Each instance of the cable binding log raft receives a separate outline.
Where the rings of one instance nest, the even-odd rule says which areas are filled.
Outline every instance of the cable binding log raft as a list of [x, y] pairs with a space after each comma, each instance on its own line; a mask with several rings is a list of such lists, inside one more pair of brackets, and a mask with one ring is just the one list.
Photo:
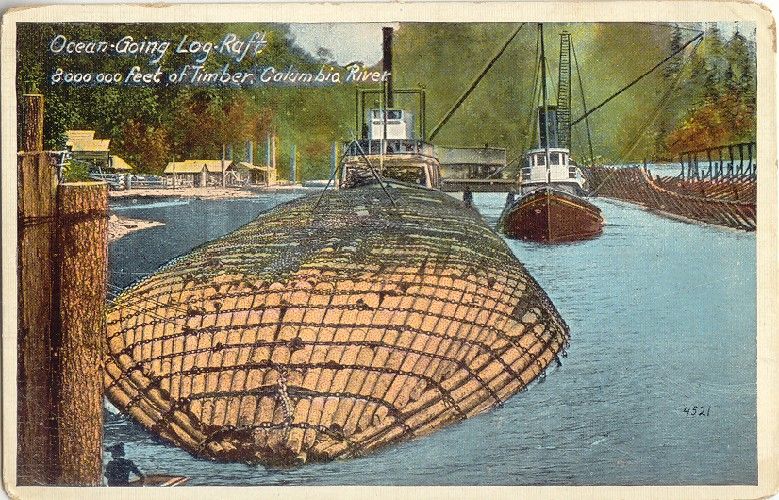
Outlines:
[[656, 212], [678, 218], [749, 231], [756, 230], [756, 179], [752, 176], [743, 176], [713, 179], [686, 179], [682, 177], [653, 177], [650, 171], [645, 167], [612, 168], [606, 167], [589, 167], [585, 172], [594, 188], [593, 195], [617, 199], [638, 204]]
[[222, 460], [285, 464], [359, 456], [387, 443], [419, 436], [495, 407], [526, 386], [545, 370], [567, 344], [567, 327], [543, 291], [481, 217], [444, 193], [388, 182], [395, 208], [376, 184], [310, 196], [284, 204], [233, 233], [179, 258], [118, 296], [108, 314], [107, 394], [112, 403], [155, 433], [199, 456]]
[[[360, 456], [387, 444], [428, 434], [441, 427], [487, 411], [524, 389], [563, 354], [570, 334], [549, 299], [502, 240], [475, 211], [435, 188], [441, 184], [437, 159], [426, 154], [429, 144], [415, 140], [405, 111], [392, 108], [392, 89], [383, 88], [383, 108], [369, 111], [370, 126], [350, 144], [333, 174], [336, 188], [285, 203], [230, 234], [198, 248], [121, 293], [108, 311], [106, 381], [109, 400], [157, 435], [203, 458], [284, 466]], [[392, 34], [385, 31], [385, 51]]]

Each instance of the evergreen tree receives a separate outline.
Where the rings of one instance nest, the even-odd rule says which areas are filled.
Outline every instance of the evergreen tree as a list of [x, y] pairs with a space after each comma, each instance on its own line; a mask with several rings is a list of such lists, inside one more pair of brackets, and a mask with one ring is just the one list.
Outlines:
[[723, 57], [725, 51], [720, 29], [716, 22], [712, 22], [707, 25], [705, 33], [705, 46], [704, 50], [705, 54], [703, 89], [704, 100], [709, 103], [715, 101], [723, 94], [726, 68], [727, 64]]
[[[683, 61], [683, 52], [679, 52], [670, 59], [665, 65], [662, 72], [664, 77], [668, 80], [674, 79], [678, 74], [681, 69]], [[680, 50], [682, 43], [682, 31], [678, 24], [674, 25], [674, 26], [670, 41], [668, 48], [669, 54], [673, 54]]]

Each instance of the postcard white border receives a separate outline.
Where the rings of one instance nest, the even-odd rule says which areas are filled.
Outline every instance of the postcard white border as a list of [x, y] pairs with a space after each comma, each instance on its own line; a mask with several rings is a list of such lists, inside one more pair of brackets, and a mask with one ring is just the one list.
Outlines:
[[[421, 498], [440, 499], [485, 498], [498, 499], [563, 497], [568, 498], [755, 498], [773, 495], [779, 488], [779, 421], [777, 357], [777, 263], [779, 256], [777, 241], [776, 84], [776, 30], [773, 17], [767, 7], [744, 1], [715, 1], [640, 0], [629, 1], [470, 2], [310, 3], [126, 5], [96, 4], [22, 7], [6, 11], [2, 21], [2, 70], [0, 92], [2, 135], [2, 170], [0, 174], [0, 196], [2, 200], [2, 401], [3, 486], [12, 497], [74, 499], [111, 498], [167, 498], [216, 497], [226, 500], [250, 496], [266, 499]], [[16, 454], [16, 327], [17, 323], [16, 218], [16, 166], [15, 23], [22, 22], [399, 22], [407, 21], [490, 22], [672, 22], [737, 21], [754, 22], [757, 28], [758, 68], [758, 164], [762, 166], [758, 185], [757, 276], [758, 486], [639, 486], [389, 487], [360, 486], [270, 487], [255, 486], [160, 488], [68, 488], [15, 486]]]

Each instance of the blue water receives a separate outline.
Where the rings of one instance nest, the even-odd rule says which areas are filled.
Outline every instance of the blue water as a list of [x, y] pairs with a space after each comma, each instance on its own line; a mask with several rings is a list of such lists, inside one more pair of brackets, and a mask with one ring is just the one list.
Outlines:
[[[570, 327], [573, 338], [562, 368], [551, 370], [543, 383], [534, 383], [527, 392], [514, 396], [502, 407], [417, 440], [386, 448], [368, 457], [273, 471], [260, 466], [215, 463], [195, 458], [181, 450], [160, 442], [138, 425], [120, 416], [105, 423], [105, 442], [126, 441], [127, 456], [148, 472], [190, 475], [192, 485], [533, 485], [756, 484], [756, 356], [755, 237], [751, 234], [669, 220], [628, 205], [595, 198], [607, 221], [602, 237], [587, 242], [553, 246], [511, 241], [509, 246], [548, 293]], [[287, 197], [251, 200], [205, 201], [151, 206], [133, 212], [132, 216], [162, 221], [165, 225], [132, 234], [110, 245], [111, 280], [121, 287], [154, 270], [164, 262], [245, 223]], [[491, 225], [496, 222], [504, 201], [502, 195], [476, 194], [474, 202]], [[690, 415], [692, 407], [705, 408], [707, 415]]]

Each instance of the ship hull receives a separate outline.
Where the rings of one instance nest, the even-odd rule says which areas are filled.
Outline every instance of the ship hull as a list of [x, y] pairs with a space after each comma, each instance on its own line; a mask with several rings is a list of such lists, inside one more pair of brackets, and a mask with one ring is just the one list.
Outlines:
[[286, 203], [230, 234], [173, 261], [117, 296], [107, 315], [106, 393], [112, 404], [161, 437], [199, 457], [285, 466], [359, 456], [391, 443], [420, 436], [490, 409], [523, 389], [555, 361], [568, 342], [568, 329], [548, 298], [501, 239], [475, 211], [465, 209], [460, 202], [438, 191], [395, 184], [325, 192]]
[[502, 215], [499, 224], [501, 231], [510, 238], [547, 243], [558, 243], [579, 241], [594, 238], [602, 232], [603, 220], [600, 210], [592, 204], [574, 195], [550, 188], [541, 188], [522, 197], [506, 209]]

